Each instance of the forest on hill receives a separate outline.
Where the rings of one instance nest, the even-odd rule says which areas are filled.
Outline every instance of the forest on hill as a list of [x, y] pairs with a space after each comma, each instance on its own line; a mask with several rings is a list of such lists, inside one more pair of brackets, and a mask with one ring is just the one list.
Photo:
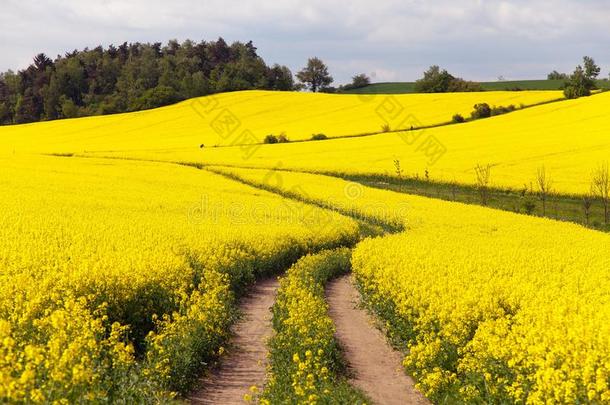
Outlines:
[[17, 72], [9, 71], [0, 74], [0, 124], [14, 124], [56, 119], [134, 111], [162, 106], [193, 97], [222, 92], [251, 89], [292, 90], [294, 85], [292, 74], [287, 67], [278, 65], [268, 66], [257, 53], [257, 49], [252, 42], [236, 42], [229, 44], [221, 38], [215, 41], [202, 42], [170, 40], [165, 46], [161, 43], [124, 43], [120, 46], [96, 47], [92, 49], [75, 50], [53, 59], [42, 53], [37, 55], [30, 66]]

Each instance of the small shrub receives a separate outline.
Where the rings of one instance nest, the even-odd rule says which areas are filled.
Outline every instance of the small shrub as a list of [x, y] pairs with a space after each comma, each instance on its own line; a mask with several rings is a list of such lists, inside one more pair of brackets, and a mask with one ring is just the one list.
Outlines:
[[516, 110], [515, 106], [511, 104], [511, 105], [504, 107], [506, 106], [501, 106], [493, 107], [491, 111], [491, 115], [494, 116], [503, 114], [511, 112]]
[[465, 118], [460, 114], [455, 114], [452, 118], [452, 122], [455, 123], [461, 123], [465, 122]]
[[272, 134], [268, 134], [264, 139], [264, 143], [267, 144], [274, 144], [278, 143], [278, 137]]
[[313, 134], [311, 138], [311, 140], [315, 140], [313, 141], [320, 140], [325, 140], [329, 138], [324, 134], [320, 133], [321, 134]]
[[282, 132], [277, 138], [278, 143], [286, 143], [290, 142], [286, 134]]
[[382, 132], [389, 132], [391, 129], [389, 124], [383, 124], [381, 127]]
[[490, 117], [492, 112], [491, 107], [486, 103], [480, 103], [474, 105], [474, 110], [471, 114], [471, 118], [473, 119], [477, 119], [486, 118]]

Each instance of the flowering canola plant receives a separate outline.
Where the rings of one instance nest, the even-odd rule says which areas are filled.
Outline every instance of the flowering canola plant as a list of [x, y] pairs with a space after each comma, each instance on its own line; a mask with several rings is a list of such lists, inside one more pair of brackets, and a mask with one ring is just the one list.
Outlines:
[[[358, 236], [358, 225], [352, 220], [333, 213], [317, 214], [320, 209], [295, 203], [289, 205], [281, 198], [210, 173], [182, 166], [142, 162], [52, 157], [19, 156], [0, 159], [0, 182], [9, 193], [3, 193], [0, 209], [0, 402], [64, 403], [124, 400], [138, 402], [171, 397], [173, 392], [185, 392], [201, 370], [201, 365], [216, 356], [235, 314], [234, 299], [256, 277], [286, 268], [304, 253], [353, 242]], [[331, 226], [310, 218], [320, 218], [333, 222]]]
[[199, 151], [202, 143], [205, 147], [261, 143], [268, 134], [279, 135], [283, 133], [291, 140], [305, 140], [320, 132], [330, 137], [355, 135], [382, 131], [382, 126], [387, 125], [393, 130], [447, 123], [456, 112], [468, 116], [476, 103], [486, 102], [492, 105], [530, 105], [563, 98], [561, 91], [542, 91], [427, 94], [410, 94], [391, 96], [373, 96], [266, 91], [239, 91], [192, 99], [170, 106], [138, 112], [0, 127], [0, 151], [17, 152], [71, 153], [121, 151], [125, 153], [143, 153], [148, 151], [171, 152]]
[[302, 257], [280, 280], [280, 286], [273, 309], [273, 321], [275, 333], [270, 342], [270, 366], [267, 383], [260, 399], [261, 404], [291, 403], [308, 404], [339, 403], [365, 404], [365, 398], [345, 381], [339, 348], [334, 336], [335, 328], [328, 314], [328, 306], [324, 298], [324, 288], [327, 281], [350, 270], [350, 251], [347, 247]]
[[335, 174], [396, 176], [394, 161], [399, 160], [403, 177], [425, 178], [427, 170], [429, 180], [476, 185], [475, 169], [476, 165], [491, 165], [490, 186], [517, 189], [535, 187], [538, 168], [544, 167], [553, 184], [553, 191], [563, 194], [586, 194], [590, 189], [591, 172], [610, 159], [610, 142], [607, 135], [610, 131], [610, 91], [596, 95], [537, 106], [486, 119], [428, 129], [313, 142], [261, 145], [247, 160], [239, 147], [213, 148], [204, 150], [99, 152], [91, 154], [100, 156], [133, 157], [217, 165], [235, 165], [249, 167], [290, 169]]
[[[202, 365], [219, 356], [235, 314], [235, 300], [255, 278], [285, 269], [306, 253], [353, 244], [364, 234], [373, 235], [354, 248], [352, 267], [367, 304], [385, 320], [389, 333], [405, 350], [404, 367], [417, 378], [419, 387], [431, 400], [490, 403], [610, 403], [610, 236], [565, 223], [374, 189], [331, 177], [277, 170], [272, 167], [342, 174], [393, 174], [393, 161], [398, 159], [407, 176], [428, 172], [433, 180], [454, 180], [471, 185], [476, 164], [492, 164], [492, 185], [515, 188], [533, 180], [538, 167], [545, 165], [559, 193], [586, 193], [590, 169], [608, 157], [608, 93], [534, 107], [486, 120], [431, 129], [313, 142], [258, 146], [255, 150], [243, 145], [283, 131], [294, 141], [322, 132], [331, 137], [379, 131], [392, 99], [425, 126], [445, 122], [452, 114], [469, 112], [475, 102], [530, 104], [552, 100], [555, 92], [481, 93], [379, 97], [262, 92], [224, 94], [139, 113], [14, 126], [0, 128], [0, 184], [5, 192], [0, 200], [0, 402], [42, 403], [164, 401], [189, 390]], [[275, 313], [276, 330], [270, 382], [260, 399], [294, 398], [314, 403], [331, 398], [336, 376], [334, 340], [322, 293], [329, 264], [343, 253], [304, 258], [284, 277]], [[443, 158], [433, 163], [411, 140], [432, 136], [446, 148]], [[101, 157], [158, 160], [163, 162], [105, 159]], [[66, 157], [33, 155], [50, 151]], [[259, 169], [228, 167], [221, 165], [248, 165]], [[246, 186], [216, 173], [240, 179]]]
[[[323, 204], [331, 202], [366, 217], [385, 217], [394, 211], [396, 220], [403, 223], [405, 231], [393, 235], [368, 239], [358, 244], [352, 254], [352, 269], [369, 306], [383, 318], [394, 340], [401, 342], [406, 354], [403, 365], [418, 381], [418, 386], [431, 400], [440, 402], [448, 400], [471, 403], [608, 403], [610, 399], [610, 235], [584, 228], [577, 225], [494, 210], [482, 207], [448, 202], [364, 187], [356, 194], [352, 190], [353, 184], [340, 179], [304, 173], [278, 172], [282, 180], [275, 183], [275, 187], [304, 195]], [[225, 169], [252, 182], [270, 178], [263, 170]]]

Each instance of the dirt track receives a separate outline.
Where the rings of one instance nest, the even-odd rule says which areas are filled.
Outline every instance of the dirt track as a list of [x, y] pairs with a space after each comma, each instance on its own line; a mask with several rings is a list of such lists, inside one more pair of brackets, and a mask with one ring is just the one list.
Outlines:
[[234, 327], [234, 335], [229, 353], [222, 360], [218, 369], [212, 371], [210, 375], [203, 378], [201, 382], [201, 389], [197, 391], [189, 398], [193, 404], [244, 404], [243, 396], [249, 392], [249, 388], [254, 385], [261, 389], [265, 379], [267, 360], [267, 351], [266, 342], [272, 334], [271, 315], [270, 308], [274, 302], [278, 283], [276, 279], [269, 279], [257, 282], [252, 288], [248, 296], [243, 299], [240, 306], [243, 317]]
[[343, 348], [352, 375], [349, 381], [355, 386], [361, 389], [377, 404], [383, 405], [428, 404], [427, 400], [415, 389], [413, 380], [405, 374], [401, 364], [403, 355], [391, 348], [383, 334], [375, 327], [372, 318], [363, 310], [357, 307], [359, 300], [359, 293], [352, 284], [349, 276], [345, 276], [329, 283], [326, 294], [330, 309], [330, 315], [335, 323], [337, 331], [336, 335]]

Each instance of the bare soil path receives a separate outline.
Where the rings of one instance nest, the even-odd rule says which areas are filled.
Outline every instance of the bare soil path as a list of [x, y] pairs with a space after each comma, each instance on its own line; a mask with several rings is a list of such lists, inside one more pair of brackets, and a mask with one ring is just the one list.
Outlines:
[[402, 354], [391, 347], [383, 334], [375, 327], [373, 318], [363, 309], [358, 308], [359, 298], [359, 293], [353, 285], [349, 276], [344, 276], [328, 283], [326, 296], [330, 309], [330, 315], [336, 326], [336, 337], [342, 346], [351, 373], [350, 382], [365, 393], [377, 404], [383, 405], [428, 404], [424, 396], [415, 389], [413, 380], [405, 374], [402, 365]]
[[273, 332], [271, 321], [272, 315], [270, 309], [274, 302], [278, 285], [277, 279], [273, 278], [259, 281], [253, 286], [250, 292], [241, 302], [242, 319], [236, 323], [233, 329], [234, 334], [228, 354], [221, 361], [219, 367], [203, 378], [200, 385], [202, 388], [194, 393], [189, 399], [194, 404], [244, 404], [243, 396], [248, 393], [251, 386], [255, 385], [260, 389], [265, 381], [268, 350], [266, 344]]

